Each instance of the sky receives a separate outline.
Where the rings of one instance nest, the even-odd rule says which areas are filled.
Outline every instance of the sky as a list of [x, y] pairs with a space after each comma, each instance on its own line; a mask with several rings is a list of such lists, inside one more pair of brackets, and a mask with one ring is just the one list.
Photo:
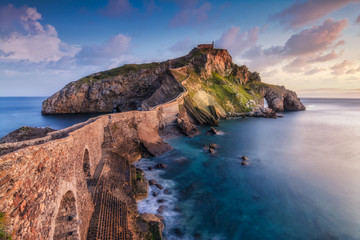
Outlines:
[[333, 97], [360, 98], [360, 0], [278, 0], [274, 1], [262, 0], [243, 1], [181, 0], [90, 0], [45, 0], [31, 1], [16, 0], [12, 1], [0, 0], [0, 96], [50, 96], [68, 83], [92, 73], [120, 66], [129, 63], [139, 63], [161, 61], [185, 55], [198, 44], [215, 42], [215, 47], [228, 49], [237, 65], [246, 65], [250, 70], [259, 72], [263, 82], [284, 86], [297, 92], [300, 97]]

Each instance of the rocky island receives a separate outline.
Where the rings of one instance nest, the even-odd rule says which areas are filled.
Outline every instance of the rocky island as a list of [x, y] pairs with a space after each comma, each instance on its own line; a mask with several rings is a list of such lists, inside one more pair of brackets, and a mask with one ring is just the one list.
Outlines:
[[[162, 239], [163, 224], [161, 215], [147, 214], [138, 214], [135, 201], [146, 197], [148, 184], [141, 171], [135, 168], [132, 164], [144, 156], [157, 156], [172, 149], [170, 145], [164, 142], [161, 136], [178, 131], [190, 137], [200, 134], [197, 124], [217, 125], [221, 119], [236, 117], [276, 117], [276, 112], [306, 110], [295, 93], [280, 86], [263, 83], [258, 72], [249, 72], [248, 67], [235, 65], [227, 50], [200, 45], [185, 56], [159, 63], [141, 64], [131, 64], [90, 75], [69, 84], [43, 102], [42, 114], [97, 113], [114, 113], [100, 116], [60, 131], [50, 131], [43, 137], [16, 142], [11, 141], [0, 144], [0, 200], [1, 212], [5, 213], [7, 218], [7, 230], [16, 239]], [[264, 99], [267, 101], [269, 108], [264, 108]]]

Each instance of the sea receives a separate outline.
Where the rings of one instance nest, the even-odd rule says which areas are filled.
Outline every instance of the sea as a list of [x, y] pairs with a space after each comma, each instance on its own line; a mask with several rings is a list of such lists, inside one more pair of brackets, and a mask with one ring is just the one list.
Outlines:
[[[282, 240], [360, 240], [360, 99], [301, 99], [308, 110], [301, 112], [286, 112], [283, 118], [274, 119], [254, 118], [227, 120], [221, 122], [217, 129], [221, 131], [222, 135], [206, 135], [207, 127], [201, 127], [202, 134], [193, 138], [182, 137], [168, 140], [175, 150], [158, 157], [143, 159], [135, 165], [144, 170], [146, 179], [154, 179], [168, 191], [160, 190], [155, 186], [150, 186], [149, 198], [138, 202], [139, 212], [148, 212], [157, 214], [160, 206], [165, 210], [162, 214], [165, 219], [165, 237], [170, 240], [177, 239]], [[203, 145], [214, 143], [220, 145], [215, 156], [203, 150]], [[157, 163], [164, 163], [169, 167], [159, 170], [147, 170]], [[240, 156], [248, 156], [248, 165], [242, 166]]]
[[41, 115], [42, 103], [47, 97], [0, 97], [0, 138], [17, 129], [23, 126], [38, 127], [50, 127], [56, 130], [62, 129], [87, 120], [92, 117], [99, 115], [100, 114], [77, 114], [55, 115]]
[[[163, 212], [165, 227], [164, 236], [169, 240], [185, 239], [276, 240], [356, 240], [360, 239], [360, 99], [315, 99], [305, 98], [301, 100], [308, 110], [300, 112], [285, 112], [283, 118], [274, 119], [256, 118], [233, 119], [221, 121], [219, 127], [220, 135], [207, 135], [208, 126], [200, 126], [202, 134], [193, 138], [181, 137], [166, 140], [175, 149], [159, 157], [145, 158], [137, 162], [136, 166], [144, 170], [147, 180], [154, 179], [165, 188], [161, 190], [151, 185], [148, 198], [138, 202], [138, 210], [142, 213], [148, 212], [158, 214], [159, 206]], [[44, 116], [40, 114], [42, 101], [46, 98], [0, 98], [0, 137], [22, 126], [49, 127], [61, 129], [86, 120], [95, 115], [56, 115]], [[205, 144], [216, 143], [219, 147], [215, 155], [203, 150]], [[147, 169], [158, 163], [164, 163], [168, 166], [164, 169]], [[248, 156], [247, 165], [242, 165], [241, 156]]]

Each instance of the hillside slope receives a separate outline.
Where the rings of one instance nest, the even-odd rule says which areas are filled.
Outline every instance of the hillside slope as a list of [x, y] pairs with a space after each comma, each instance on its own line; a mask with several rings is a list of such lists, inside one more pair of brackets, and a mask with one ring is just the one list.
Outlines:
[[132, 110], [146, 110], [175, 98], [187, 90], [183, 103], [179, 106], [180, 112], [185, 111], [192, 121], [201, 124], [216, 124], [218, 119], [242, 113], [247, 113], [257, 111], [263, 107], [265, 97], [270, 108], [276, 111], [292, 111], [305, 110], [305, 108], [297, 97], [296, 93], [279, 86], [262, 83], [260, 76], [257, 72], [250, 72], [245, 65], [239, 66], [233, 63], [230, 55], [226, 49], [202, 49], [194, 48], [188, 55], [178, 58], [159, 63], [139, 64], [132, 64], [93, 74], [71, 83], [44, 101], [42, 108], [42, 114], [88, 113], [100, 112], [107, 113], [116, 111], [120, 112]]

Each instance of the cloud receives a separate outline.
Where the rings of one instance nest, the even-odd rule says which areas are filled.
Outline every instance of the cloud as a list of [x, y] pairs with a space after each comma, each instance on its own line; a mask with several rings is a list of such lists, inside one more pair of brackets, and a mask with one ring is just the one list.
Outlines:
[[355, 21], [356, 23], [360, 23], [360, 14]]
[[[299, 72], [310, 63], [329, 61], [339, 56], [340, 55], [335, 53], [334, 49], [344, 43], [339, 40], [342, 31], [347, 24], [347, 19], [336, 21], [332, 19], [326, 19], [321, 25], [312, 27], [301, 31], [293, 35], [281, 46], [273, 46], [265, 49], [260, 46], [255, 46], [245, 51], [241, 56], [250, 60], [249, 66], [256, 66], [258, 71], [267, 67], [287, 60], [292, 61], [284, 67], [284, 70], [290, 72]], [[330, 53], [323, 53], [330, 50]]]
[[245, 50], [250, 48], [251, 47], [256, 45], [259, 35], [259, 28], [257, 27], [251, 28], [249, 31], [245, 32], [241, 32], [239, 27], [231, 26], [228, 30], [223, 33], [220, 39], [216, 41], [216, 45], [221, 48], [229, 49], [231, 53], [237, 55], [241, 53]]
[[313, 68], [309, 70], [304, 73], [306, 75], [313, 75], [320, 72], [327, 70], [323, 68]]
[[283, 68], [284, 71], [287, 72], [293, 72], [297, 73], [306, 71], [306, 69], [308, 65], [308, 60], [304, 58], [297, 58], [295, 59], [285, 66]]
[[334, 51], [336, 50], [332, 50], [330, 53], [322, 55], [319, 55], [313, 59], [310, 60], [310, 62], [324, 62], [332, 60], [337, 58], [344, 52], [340, 52], [339, 54]]
[[85, 63], [94, 64], [102, 62], [105, 60], [108, 61], [111, 59], [115, 59], [128, 52], [129, 48], [130, 50], [131, 37], [122, 34], [118, 34], [100, 45], [84, 46], [81, 50], [76, 57], [81, 63]]
[[78, 46], [65, 43], [59, 38], [56, 29], [51, 25], [43, 25], [39, 22], [41, 19], [41, 14], [37, 12], [36, 8], [24, 7], [17, 9], [11, 4], [6, 6], [0, 7], [0, 13], [7, 12], [17, 15], [12, 15], [7, 19], [7, 14], [1, 18], [6, 20], [0, 24], [1, 31], [0, 40], [0, 61], [16, 61], [43, 62], [57, 61], [66, 56], [74, 56], [80, 49]]
[[331, 73], [335, 75], [340, 75], [345, 73], [351, 65], [352, 65], [354, 64], [347, 60], [345, 60], [340, 63], [335, 64], [329, 68], [334, 71]]
[[5, 6], [0, 6], [0, 33], [1, 35], [6, 34], [8, 34], [16, 29], [17, 31], [19, 28], [23, 28], [19, 17], [27, 13], [26, 12], [27, 7], [25, 6], [18, 8], [14, 7], [14, 5], [10, 4]]
[[317, 55], [313, 55], [302, 57], [298, 57], [285, 66], [284, 66], [283, 70], [286, 72], [294, 72], [296, 73], [305, 72], [305, 75], [311, 75], [320, 71], [321, 70], [322, 71], [326, 69], [320, 68], [312, 68], [311, 70], [307, 70], [312, 67], [311, 66], [312, 63], [316, 63], [329, 61], [333, 60], [337, 58], [341, 55], [342, 51], [339, 55], [333, 49], [330, 53]]
[[314, 26], [309, 29], [306, 29], [297, 34], [292, 35], [288, 41], [286, 42], [284, 47], [276, 47], [270, 51], [272, 51], [280, 53], [284, 55], [300, 55], [312, 53], [328, 49], [330, 47], [334, 44], [334, 41], [338, 39], [341, 35], [340, 34], [347, 25], [348, 21], [344, 19], [337, 21], [332, 20], [334, 19], [326, 19], [321, 26]]
[[134, 8], [130, 5], [129, 0], [109, 0], [108, 4], [102, 9], [100, 9], [100, 12], [104, 15], [112, 17], [121, 16], [127, 15], [134, 11]]
[[177, 27], [186, 25], [190, 23], [192, 24], [196, 24], [201, 23], [207, 20], [208, 18], [208, 13], [210, 10], [212, 6], [209, 2], [206, 1], [200, 4], [199, 5], [197, 0], [177, 0], [176, 2], [179, 6], [180, 7], [180, 11], [172, 18], [169, 25], [172, 27]]
[[356, 68], [351, 68], [349, 69], [344, 73], [349, 74], [357, 74], [355, 73], [360, 72], [360, 67]]
[[270, 19], [275, 20], [279, 20], [281, 24], [290, 27], [294, 28], [303, 26], [321, 18], [326, 16], [332, 12], [342, 8], [351, 3], [360, 2], [359, 0], [309, 0], [305, 1], [297, 1], [282, 11], [270, 17]]
[[193, 41], [189, 38], [188, 38], [178, 41], [168, 49], [173, 53], [182, 53], [190, 51], [193, 46], [194, 48], [194, 44]]

